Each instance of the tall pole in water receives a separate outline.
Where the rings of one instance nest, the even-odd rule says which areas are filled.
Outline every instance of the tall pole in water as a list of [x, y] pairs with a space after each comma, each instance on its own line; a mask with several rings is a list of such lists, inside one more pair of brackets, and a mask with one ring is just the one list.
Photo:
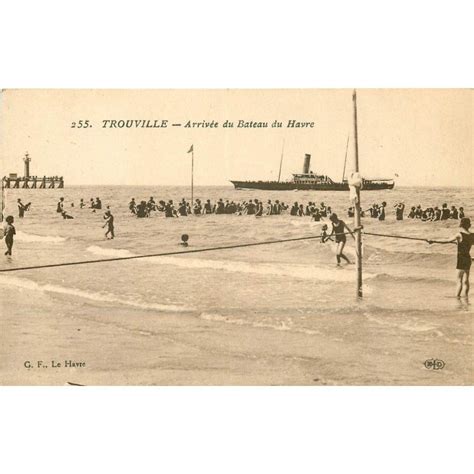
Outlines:
[[[355, 231], [356, 255], [357, 285], [357, 297], [363, 297], [362, 288], [362, 249], [361, 228], [360, 230], [361, 222], [360, 188], [361, 187], [356, 187], [356, 197], [354, 217], [354, 226], [359, 229]], [[356, 91], [354, 88], [353, 95], [353, 114], [354, 136], [354, 172], [359, 174], [358, 140], [357, 117], [357, 100]]]
[[0, 222], [3, 222], [4, 218], [5, 201], [4, 192], [4, 179], [2, 176], [1, 181], [1, 197], [2, 201], [1, 208], [1, 217]]
[[279, 169], [278, 182], [280, 182], [281, 177], [282, 163], [283, 159], [284, 149], [285, 140], [283, 139], [282, 149], [281, 156], [280, 164]]

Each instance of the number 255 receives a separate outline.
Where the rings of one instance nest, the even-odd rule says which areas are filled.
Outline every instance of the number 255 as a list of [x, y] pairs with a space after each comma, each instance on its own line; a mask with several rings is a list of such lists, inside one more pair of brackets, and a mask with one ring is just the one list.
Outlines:
[[91, 126], [89, 122], [89, 120], [79, 120], [76, 126], [76, 122], [72, 122], [71, 128], [87, 128]]

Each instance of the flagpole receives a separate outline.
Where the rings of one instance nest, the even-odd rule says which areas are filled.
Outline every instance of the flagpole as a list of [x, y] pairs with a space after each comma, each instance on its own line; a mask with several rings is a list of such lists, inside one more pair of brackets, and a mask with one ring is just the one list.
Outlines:
[[285, 140], [283, 139], [281, 155], [281, 157], [279, 169], [278, 182], [280, 182], [281, 176], [282, 165], [283, 159], [284, 150]]
[[194, 149], [192, 145], [192, 150], [191, 175], [191, 209], [192, 209], [194, 204], [193, 193], [193, 183], [194, 165]]
[[[360, 187], [356, 186], [356, 197], [354, 217], [354, 226], [359, 229], [355, 231], [356, 257], [357, 281], [357, 297], [363, 297], [362, 286], [362, 247], [361, 232], [360, 228], [361, 224], [361, 215], [360, 192]], [[353, 90], [353, 115], [354, 137], [354, 172], [358, 174], [359, 170], [358, 143], [357, 113], [357, 103], [356, 90]]]

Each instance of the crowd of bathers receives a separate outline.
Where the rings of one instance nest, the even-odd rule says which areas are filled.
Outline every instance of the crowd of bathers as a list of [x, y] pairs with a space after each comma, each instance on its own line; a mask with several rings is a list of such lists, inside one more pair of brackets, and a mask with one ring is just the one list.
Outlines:
[[408, 218], [413, 219], [419, 219], [422, 221], [439, 221], [452, 219], [456, 220], [461, 219], [465, 217], [464, 208], [462, 207], [457, 208], [453, 205], [449, 207], [447, 203], [443, 203], [441, 207], [436, 206], [432, 207], [428, 207], [424, 209], [420, 205], [416, 206], [412, 206], [407, 216]]
[[[418, 219], [422, 221], [439, 221], [451, 219], [457, 220], [465, 217], [464, 208], [460, 206], [459, 208], [453, 205], [449, 207], [447, 203], [443, 203], [441, 207], [436, 206], [432, 207], [422, 208], [421, 205], [416, 206], [412, 206], [406, 217], [410, 219]], [[381, 221], [385, 221], [387, 204], [385, 201], [380, 204], [375, 203], [370, 207], [367, 210], [361, 211], [361, 216], [367, 216], [367, 213], [371, 218], [375, 218]], [[404, 220], [405, 205], [402, 201], [394, 205], [396, 220]], [[350, 207], [348, 210], [348, 217], [354, 217], [354, 207]]]
[[150, 217], [154, 211], [163, 213], [165, 217], [178, 217], [191, 215], [214, 214], [254, 215], [255, 216], [289, 214], [293, 216], [311, 216], [314, 220], [318, 221], [323, 217], [329, 216], [332, 212], [331, 207], [322, 202], [318, 205], [313, 202], [302, 204], [295, 202], [291, 205], [279, 200], [268, 200], [264, 202], [258, 199], [251, 199], [247, 201], [237, 202], [230, 200], [224, 200], [221, 198], [214, 202], [209, 199], [204, 201], [200, 199], [196, 199], [191, 207], [190, 202], [183, 199], [176, 203], [172, 200], [165, 201], [163, 200], [156, 202], [152, 196], [147, 200], [142, 200], [138, 203], [133, 197], [128, 206], [130, 212], [139, 218]]

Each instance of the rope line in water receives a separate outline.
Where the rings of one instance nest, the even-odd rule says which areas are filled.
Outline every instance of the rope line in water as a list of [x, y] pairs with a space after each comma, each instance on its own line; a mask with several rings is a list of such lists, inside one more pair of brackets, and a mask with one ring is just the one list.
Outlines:
[[315, 239], [321, 239], [321, 234], [316, 236], [311, 236], [276, 240], [232, 245], [215, 247], [186, 250], [167, 252], [152, 254], [128, 256], [126, 257], [116, 257], [101, 259], [59, 263], [34, 266], [0, 269], [0, 273], [26, 270], [57, 267], [78, 265], [98, 263], [117, 261], [121, 261], [137, 259], [154, 257], [187, 254], [205, 252], [210, 251], [231, 249], [255, 246], [282, 243], [287, 242], [308, 240]]
[[[176, 251], [158, 253], [152, 254], [138, 255], [123, 257], [116, 257], [100, 259], [79, 261], [23, 267], [0, 269], [0, 273], [37, 269], [81, 265], [88, 264], [112, 262], [164, 256], [178, 255], [204, 252], [248, 247], [281, 243], [308, 240], [320, 239], [322, 235], [310, 236], [286, 239], [248, 243], [196, 249]], [[366, 235], [391, 238], [413, 240], [427, 242], [427, 239], [389, 234], [381, 234], [362, 231]], [[349, 232], [344, 232], [336, 235], [347, 235], [352, 234]], [[328, 234], [330, 236], [336, 234]]]
[[[433, 239], [427, 239], [414, 237], [402, 236], [390, 234], [383, 234], [368, 232], [363, 231], [364, 235], [368, 235], [382, 237], [392, 238], [403, 239], [419, 241], [424, 241], [422, 242], [428, 243], [428, 241]], [[457, 243], [455, 242], [450, 242], [453, 243]]]

